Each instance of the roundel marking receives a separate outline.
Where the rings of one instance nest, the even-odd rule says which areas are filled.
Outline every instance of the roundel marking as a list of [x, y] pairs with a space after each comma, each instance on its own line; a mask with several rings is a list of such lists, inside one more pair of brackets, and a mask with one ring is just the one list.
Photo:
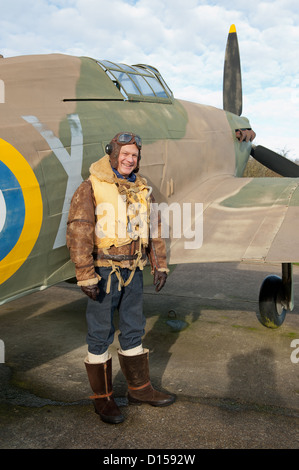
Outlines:
[[2, 261], [13, 248], [16, 244], [21, 234], [24, 225], [25, 215], [25, 208], [23, 195], [21, 187], [11, 170], [1, 161], [0, 162], [0, 218], [0, 261]]
[[26, 260], [33, 248], [35, 244], [39, 234], [42, 222], [43, 210], [42, 200], [39, 185], [34, 173], [30, 166], [23, 156], [10, 144], [0, 138], [0, 285], [14, 274]]

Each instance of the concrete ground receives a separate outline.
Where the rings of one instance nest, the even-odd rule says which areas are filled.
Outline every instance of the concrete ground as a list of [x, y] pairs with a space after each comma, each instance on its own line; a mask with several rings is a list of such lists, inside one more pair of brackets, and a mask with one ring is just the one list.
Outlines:
[[279, 329], [267, 329], [258, 322], [256, 315], [260, 285], [267, 274], [280, 274], [280, 265], [228, 264], [185, 265], [177, 267], [167, 281], [165, 288], [157, 295], [152, 286], [145, 287], [144, 310], [148, 321], [143, 344], [150, 350], [151, 379], [154, 386], [177, 394], [177, 401], [171, 407], [128, 406], [126, 398], [126, 383], [120, 371], [117, 356], [117, 332], [112, 348], [115, 397], [126, 419], [123, 423], [116, 425], [104, 424], [95, 413], [88, 397], [91, 393], [83, 361], [87, 351], [85, 343], [86, 330], [85, 313], [87, 298], [75, 285], [64, 283], [4, 305], [0, 307], [0, 337], [5, 345], [5, 362], [0, 365], [0, 449], [103, 449], [111, 451], [118, 449], [200, 449], [299, 449], [299, 267], [294, 267], [295, 306]]

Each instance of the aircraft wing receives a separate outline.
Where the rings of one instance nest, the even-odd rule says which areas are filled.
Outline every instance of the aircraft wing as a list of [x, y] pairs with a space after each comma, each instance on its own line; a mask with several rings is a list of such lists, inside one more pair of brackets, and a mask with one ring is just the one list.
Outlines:
[[248, 261], [290, 263], [299, 261], [299, 178], [238, 178], [231, 176], [218, 176], [203, 182], [179, 202], [192, 204], [203, 203], [203, 212], [193, 224], [194, 233], [201, 230], [202, 222], [202, 244], [198, 248], [198, 243], [193, 242], [193, 248], [186, 249], [186, 237], [175, 238], [171, 235], [169, 250], [169, 264], [208, 262], [220, 262], [231, 261], [235, 262]]

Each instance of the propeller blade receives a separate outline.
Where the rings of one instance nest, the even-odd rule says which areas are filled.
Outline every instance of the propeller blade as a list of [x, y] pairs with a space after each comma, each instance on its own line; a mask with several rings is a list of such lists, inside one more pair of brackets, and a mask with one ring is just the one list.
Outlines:
[[282, 176], [287, 177], [299, 177], [299, 165], [283, 156], [278, 154], [275, 152], [262, 146], [258, 145], [259, 146], [252, 146], [251, 154], [255, 159], [268, 168]]
[[238, 41], [235, 25], [231, 25], [227, 41], [224, 66], [223, 85], [223, 109], [240, 116], [242, 112], [242, 88], [241, 71], [239, 50]]

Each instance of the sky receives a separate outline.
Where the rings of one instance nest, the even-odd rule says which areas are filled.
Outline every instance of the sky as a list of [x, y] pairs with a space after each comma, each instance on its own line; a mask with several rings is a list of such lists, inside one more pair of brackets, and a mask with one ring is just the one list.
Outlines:
[[178, 0], [0, 0], [0, 53], [5, 57], [34, 54], [62, 53], [108, 60], [128, 64], [145, 63], [158, 68], [176, 98], [211, 105], [222, 109], [222, 88], [224, 59], [227, 37], [231, 24], [236, 24], [241, 60], [243, 92], [243, 115], [249, 118], [252, 127], [258, 135], [253, 143], [263, 145], [279, 153], [285, 152], [290, 159], [299, 159], [299, 0], [244, 1]]

